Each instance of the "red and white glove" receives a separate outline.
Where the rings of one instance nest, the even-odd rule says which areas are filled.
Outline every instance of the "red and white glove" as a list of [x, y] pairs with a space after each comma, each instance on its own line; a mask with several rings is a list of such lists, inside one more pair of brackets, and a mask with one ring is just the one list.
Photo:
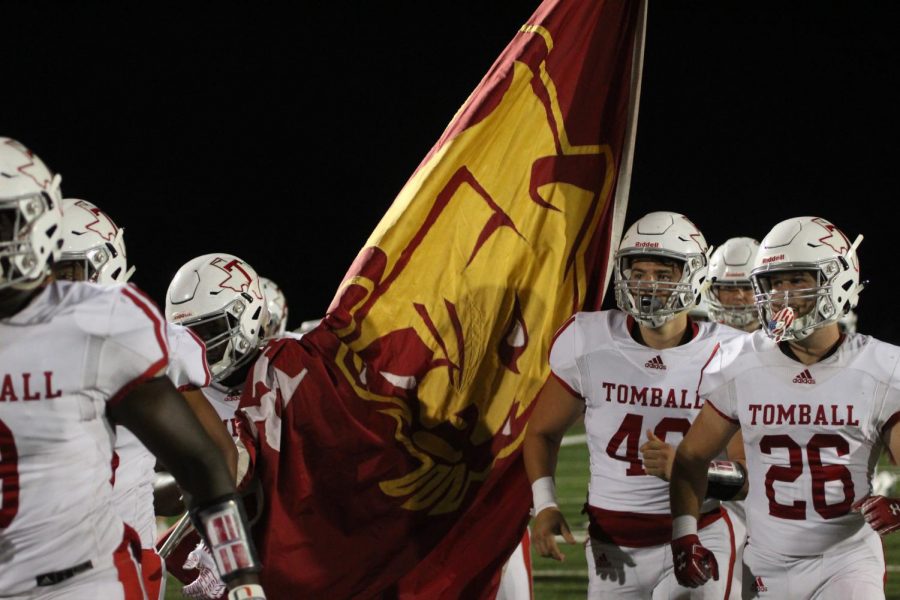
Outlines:
[[673, 554], [674, 570], [677, 581], [683, 586], [692, 588], [701, 586], [711, 578], [715, 580], [719, 578], [717, 562], [712, 552], [704, 547], [695, 533], [677, 538], [671, 542]]
[[866, 521], [881, 537], [900, 529], [900, 498], [893, 498], [881, 496], [869, 496], [857, 502], [851, 508], [860, 513]]
[[200, 542], [188, 556], [184, 564], [184, 569], [199, 569], [199, 574], [196, 580], [182, 588], [182, 592], [185, 597], [201, 600], [216, 600], [225, 596], [226, 586], [219, 576], [213, 557], [204, 542]]

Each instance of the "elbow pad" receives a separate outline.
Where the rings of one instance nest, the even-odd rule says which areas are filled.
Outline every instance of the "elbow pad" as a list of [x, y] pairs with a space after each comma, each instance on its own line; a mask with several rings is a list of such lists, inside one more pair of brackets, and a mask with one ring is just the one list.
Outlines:
[[237, 495], [228, 495], [191, 509], [190, 516], [195, 528], [203, 538], [215, 562], [222, 580], [226, 583], [244, 574], [260, 572], [261, 567], [249, 531], [242, 503]]
[[709, 466], [707, 477], [708, 483], [706, 497], [722, 500], [729, 500], [735, 497], [742, 489], [746, 481], [747, 475], [746, 469], [741, 463], [728, 461], [712, 461]]

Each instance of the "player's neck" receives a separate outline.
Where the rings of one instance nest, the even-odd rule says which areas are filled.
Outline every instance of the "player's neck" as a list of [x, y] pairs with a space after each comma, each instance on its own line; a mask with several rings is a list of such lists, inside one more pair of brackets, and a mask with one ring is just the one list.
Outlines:
[[241, 392], [250, 370], [255, 362], [255, 356], [223, 380], [220, 385], [231, 393], [239, 393]]
[[795, 358], [804, 364], [809, 365], [813, 364], [832, 354], [836, 347], [842, 340], [842, 336], [838, 325], [834, 323], [827, 326], [813, 331], [813, 333], [805, 339], [787, 342], [789, 347]]
[[691, 338], [689, 329], [692, 325], [688, 318], [687, 313], [682, 313], [657, 328], [650, 328], [644, 325], [639, 325], [639, 331], [641, 339], [637, 340], [644, 345], [654, 349], [664, 349], [676, 347], [690, 340]]

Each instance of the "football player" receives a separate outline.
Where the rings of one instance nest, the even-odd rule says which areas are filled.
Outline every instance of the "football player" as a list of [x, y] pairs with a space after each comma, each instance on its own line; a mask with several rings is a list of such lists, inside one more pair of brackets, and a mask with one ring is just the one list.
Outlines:
[[[134, 271], [134, 267], [128, 268], [123, 228], [119, 228], [108, 215], [86, 200], [66, 198], [62, 202], [62, 247], [59, 260], [54, 262], [52, 269], [56, 280], [83, 281], [107, 285], [125, 283]], [[129, 430], [117, 426], [114, 452], [116, 463], [114, 478], [113, 503], [118, 513], [139, 535], [142, 549], [141, 570], [148, 598], [163, 598], [165, 591], [165, 572], [163, 563], [155, 550], [156, 532], [153, 489], [156, 478], [154, 457]], [[186, 328], [174, 325], [165, 328], [170, 357], [166, 373], [181, 392], [206, 386], [210, 380], [203, 343]], [[236, 463], [236, 451], [224, 433], [216, 415], [202, 398], [188, 403], [213, 440], [218, 442], [229, 465]]]
[[233, 255], [215, 252], [192, 259], [180, 268], [169, 285], [166, 297], [166, 317], [169, 322], [187, 327], [205, 343], [207, 364], [211, 374], [211, 384], [202, 389], [203, 394], [219, 415], [232, 437], [238, 440], [237, 421], [234, 415], [240, 400], [241, 389], [263, 342], [269, 323], [268, 303], [265, 296], [261, 279], [250, 265]]
[[730, 238], [716, 250], [710, 258], [709, 277], [711, 283], [703, 295], [710, 320], [752, 333], [760, 327], [752, 286], [750, 280], [750, 274], [759, 244], [755, 239], [744, 237]]
[[[559, 446], [564, 433], [583, 413], [592, 467], [587, 510], [590, 522], [587, 550], [590, 598], [682, 598], [691, 593], [676, 583], [668, 547], [671, 537], [667, 482], [661, 479], [672, 451], [702, 408], [697, 395], [702, 369], [722, 342], [742, 334], [719, 324], [690, 322], [688, 312], [699, 299], [707, 278], [709, 250], [701, 232], [682, 214], [656, 211], [638, 220], [625, 233], [615, 257], [615, 290], [618, 310], [576, 313], [558, 331], [550, 353], [551, 376], [542, 388], [523, 443], [525, 464], [533, 488], [535, 519], [532, 530], [533, 543], [542, 556], [564, 559], [553, 536], [560, 533], [570, 544], [575, 541], [557, 505], [553, 478]], [[722, 563], [722, 572], [714, 587], [691, 597], [727, 598], [735, 558], [731, 526], [717, 499], [729, 499], [742, 491], [741, 466], [724, 461], [713, 467], [727, 476], [726, 485], [710, 486], [710, 496], [702, 508], [700, 534]], [[740, 441], [736, 439], [733, 458], [740, 459]]]
[[27, 148], [10, 138], [0, 138], [0, 419], [0, 589], [6, 595], [33, 598], [144, 598], [138, 559], [130, 550], [137, 536], [112, 509], [113, 440], [111, 424], [125, 425], [163, 461], [190, 494], [191, 512], [227, 576], [231, 599], [265, 598], [255, 573], [259, 569], [230, 474], [218, 451], [164, 373], [168, 362], [165, 322], [152, 302], [132, 286], [102, 286], [51, 280], [49, 267], [62, 248], [60, 180]]
[[[167, 290], [165, 314], [169, 322], [189, 329], [205, 343], [207, 364], [211, 375], [210, 384], [198, 391], [218, 415], [231, 437], [231, 443], [237, 455], [236, 480], [241, 481], [247, 472], [249, 461], [248, 450], [240, 440], [236, 412], [247, 375], [259, 353], [269, 322], [268, 308], [261, 279], [250, 265], [234, 255], [215, 253], [191, 259], [178, 270]], [[196, 577], [185, 591], [190, 594], [195, 588], [206, 587], [205, 596], [214, 597], [222, 585], [213, 571], [202, 547], [193, 551], [187, 567], [184, 566], [185, 550], [194, 546], [196, 539], [189, 535], [167, 559], [167, 565], [176, 577], [186, 583]], [[199, 575], [182, 569], [194, 566], [201, 568]]]
[[[709, 319], [749, 333], [757, 330], [761, 326], [755, 304], [750, 274], [760, 242], [748, 237], [735, 237], [727, 240], [714, 251], [710, 259], [709, 276], [710, 285], [703, 294], [703, 303], [706, 307]], [[732, 596], [740, 599], [743, 579], [743, 553], [747, 539], [744, 500], [722, 502], [723, 507], [728, 511], [735, 537], [735, 565], [732, 578]], [[668, 475], [671, 476], [671, 462], [668, 466]], [[674, 462], [674, 452], [670, 457]]]
[[759, 317], [766, 324], [760, 331], [725, 342], [704, 372], [700, 393], [705, 407], [677, 451], [671, 486], [674, 553], [679, 580], [687, 586], [703, 586], [717, 562], [696, 534], [696, 520], [706, 479], [703, 460], [715, 455], [736, 430], [743, 431], [750, 484], [746, 503], [750, 541], [743, 556], [750, 573], [744, 580], [744, 597], [869, 599], [884, 598], [884, 552], [877, 533], [885, 534], [900, 526], [898, 500], [870, 495], [872, 469], [885, 445], [895, 454], [900, 451], [900, 431], [893, 426], [900, 417], [899, 348], [860, 334], [842, 334], [837, 321], [856, 305], [862, 287], [856, 250], [862, 236], [853, 243], [829, 221], [816, 217], [798, 217], [781, 222], [763, 239], [751, 275]]

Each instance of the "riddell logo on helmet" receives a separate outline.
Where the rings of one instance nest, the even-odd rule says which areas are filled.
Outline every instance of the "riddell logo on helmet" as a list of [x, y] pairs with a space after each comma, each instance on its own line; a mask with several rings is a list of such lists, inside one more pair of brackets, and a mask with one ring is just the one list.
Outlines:
[[194, 313], [190, 311], [182, 311], [176, 313], [172, 315], [171, 320], [175, 321], [189, 317], [193, 316]]
[[638, 248], [657, 248], [661, 245], [657, 242], [641, 242], [639, 241], [635, 243], [635, 247]]
[[765, 264], [780, 260], [783, 260], [785, 256], [782, 254], [762, 259], [762, 264]]

